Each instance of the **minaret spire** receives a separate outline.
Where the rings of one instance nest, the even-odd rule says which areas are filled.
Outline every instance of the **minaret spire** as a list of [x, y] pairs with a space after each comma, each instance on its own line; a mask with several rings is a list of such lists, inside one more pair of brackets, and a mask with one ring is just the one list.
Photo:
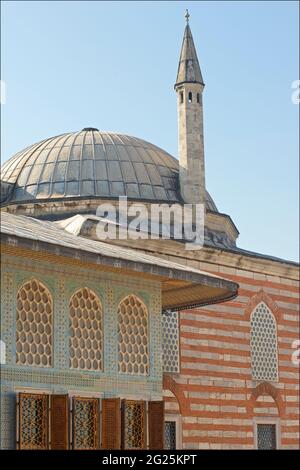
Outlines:
[[180, 57], [176, 82], [175, 86], [181, 83], [186, 82], [196, 82], [201, 83], [203, 86], [204, 84], [202, 76], [194, 43], [189, 23], [190, 13], [186, 10], [185, 18], [186, 22]]
[[186, 10], [185, 18], [186, 23], [178, 67], [177, 79], [174, 87], [177, 94], [178, 116], [179, 168], [180, 190], [184, 202], [194, 204], [203, 203], [204, 205], [206, 196], [205, 185], [204, 153], [203, 120], [202, 94], [204, 89], [204, 84], [193, 39], [189, 23], [190, 13]]

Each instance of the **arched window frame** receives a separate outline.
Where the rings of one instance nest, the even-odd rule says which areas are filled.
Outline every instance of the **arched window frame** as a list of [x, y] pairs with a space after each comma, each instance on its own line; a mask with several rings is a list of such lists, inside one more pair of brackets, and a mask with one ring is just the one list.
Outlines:
[[[150, 374], [150, 349], [149, 312], [147, 307], [141, 298], [134, 294], [130, 294], [119, 302], [117, 315], [118, 313], [118, 372], [131, 375], [140, 375], [145, 376]], [[140, 308], [144, 313], [145, 321], [136, 321], [130, 311], [130, 307], [133, 311], [133, 307]], [[140, 363], [137, 356], [141, 356], [141, 361]], [[125, 315], [127, 315], [128, 320], [124, 320]], [[134, 342], [130, 339], [134, 336]], [[133, 328], [131, 333], [131, 331], [129, 327]]]
[[16, 364], [22, 366], [39, 367], [48, 368], [53, 366], [53, 297], [48, 287], [42, 282], [36, 278], [32, 278], [23, 282], [18, 288], [16, 295]]
[[[103, 331], [104, 324], [102, 303], [99, 297], [93, 290], [86, 286], [78, 289], [70, 296], [69, 303], [69, 365], [70, 369], [99, 372], [103, 371], [104, 338]], [[88, 311], [88, 315], [83, 313], [84, 309]], [[82, 309], [79, 317], [78, 313], [78, 309]], [[79, 305], [82, 299], [84, 305]], [[88, 295], [85, 298], [84, 294], [86, 291]]]
[[[251, 372], [253, 380], [266, 381], [277, 382], [279, 379], [278, 356], [278, 345], [277, 324], [276, 319], [271, 309], [267, 304], [267, 303], [262, 300], [256, 304], [250, 315], [250, 343], [251, 365]], [[275, 337], [275, 345], [273, 344], [275, 351], [275, 355], [273, 350], [270, 360], [274, 360], [276, 363], [275, 365], [276, 369], [274, 376], [268, 369], [269, 364], [266, 364], [267, 371], [259, 373], [257, 370], [260, 365], [257, 361], [258, 357], [258, 354], [254, 354], [254, 340], [255, 330], [253, 324], [253, 319], [257, 312], [260, 307], [265, 308], [268, 316], [272, 321], [274, 329]], [[257, 333], [262, 336], [266, 333], [262, 331]], [[258, 340], [258, 347], [260, 343]]]

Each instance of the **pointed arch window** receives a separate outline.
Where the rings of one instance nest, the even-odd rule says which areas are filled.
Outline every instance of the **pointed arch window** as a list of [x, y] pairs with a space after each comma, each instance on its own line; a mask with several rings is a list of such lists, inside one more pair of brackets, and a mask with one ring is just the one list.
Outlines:
[[16, 363], [22, 365], [44, 367], [52, 367], [52, 354], [53, 306], [52, 296], [46, 287], [36, 279], [32, 279], [21, 286], [17, 293], [16, 339]]
[[128, 374], [145, 375], [149, 375], [149, 350], [148, 319], [148, 312], [144, 303], [136, 296], [132, 294], [121, 301], [118, 308], [118, 366], [119, 372]]
[[277, 337], [277, 332], [276, 321], [271, 311], [265, 303], [261, 302], [252, 313], [250, 319], [251, 328], [250, 337], [251, 356], [252, 378], [257, 380], [278, 381], [278, 360]]
[[192, 92], [189, 92], [188, 95], [188, 100], [190, 104], [192, 101]]
[[103, 368], [103, 329], [102, 306], [98, 297], [90, 288], [85, 287], [74, 293], [70, 300], [69, 309], [69, 319], [70, 333], [69, 340], [70, 368], [75, 369], [101, 371]]

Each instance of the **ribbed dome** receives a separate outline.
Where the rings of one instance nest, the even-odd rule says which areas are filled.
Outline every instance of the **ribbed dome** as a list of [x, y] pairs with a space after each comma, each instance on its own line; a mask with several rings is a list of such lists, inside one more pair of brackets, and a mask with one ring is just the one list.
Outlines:
[[[10, 195], [4, 203], [29, 202], [37, 201], [41, 199], [45, 200], [94, 197], [101, 198], [115, 198], [121, 195], [126, 195], [129, 199], [160, 201], [181, 202], [178, 177], [178, 161], [166, 152], [154, 145], [141, 139], [119, 134], [100, 131], [94, 128], [86, 128], [78, 132], [65, 134], [47, 139], [31, 146], [13, 156], [3, 166], [1, 172], [1, 180], [11, 187]], [[207, 205], [210, 210], [217, 211], [216, 207], [207, 193]]]

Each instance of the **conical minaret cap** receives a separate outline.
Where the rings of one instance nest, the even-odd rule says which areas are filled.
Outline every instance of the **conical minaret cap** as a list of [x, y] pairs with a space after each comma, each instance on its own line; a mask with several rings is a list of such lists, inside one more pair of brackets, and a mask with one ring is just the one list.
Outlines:
[[186, 83], [199, 83], [204, 86], [203, 78], [201, 72], [193, 39], [190, 27], [188, 21], [188, 16], [187, 18], [187, 23], [185, 29], [181, 51], [176, 82], [175, 87], [181, 84]]

